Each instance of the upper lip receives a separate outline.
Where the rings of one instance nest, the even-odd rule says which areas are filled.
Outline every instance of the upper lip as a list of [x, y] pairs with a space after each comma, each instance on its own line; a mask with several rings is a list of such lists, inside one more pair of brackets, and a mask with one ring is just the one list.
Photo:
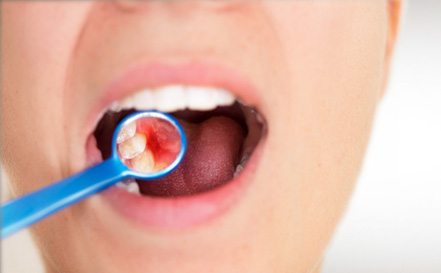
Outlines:
[[131, 66], [115, 78], [109, 85], [104, 87], [102, 93], [101, 97], [98, 102], [92, 110], [87, 121], [85, 134], [86, 136], [92, 133], [101, 115], [110, 107], [111, 103], [122, 99], [130, 95], [147, 87], [152, 88], [173, 84], [203, 86], [210, 86], [222, 88], [231, 92], [242, 101], [257, 108], [260, 108], [261, 102], [257, 88], [241, 75], [221, 65], [210, 64], [194, 62], [179, 64], [169, 64], [157, 62], [148, 64]]

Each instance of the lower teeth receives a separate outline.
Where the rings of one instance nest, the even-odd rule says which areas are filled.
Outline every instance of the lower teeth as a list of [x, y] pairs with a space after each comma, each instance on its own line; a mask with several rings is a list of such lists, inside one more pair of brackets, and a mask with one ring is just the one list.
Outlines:
[[233, 175], [233, 177], [240, 175], [240, 174], [245, 167], [244, 167], [247, 163], [250, 158], [251, 155], [249, 153], [245, 153], [242, 157], [239, 164], [236, 167], [235, 171]]
[[116, 184], [117, 187], [124, 189], [129, 192], [132, 193], [136, 194], [140, 194], [140, 191], [139, 186], [135, 180], [133, 179], [128, 179], [126, 180], [125, 180]]
[[239, 166], [238, 164], [233, 175], [233, 177], [237, 177], [239, 174], [240, 176], [240, 174], [244, 168], [240, 163]]

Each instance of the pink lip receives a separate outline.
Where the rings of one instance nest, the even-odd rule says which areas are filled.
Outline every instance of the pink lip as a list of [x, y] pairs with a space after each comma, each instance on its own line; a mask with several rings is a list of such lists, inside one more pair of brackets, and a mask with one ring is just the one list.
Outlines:
[[[241, 174], [227, 184], [207, 192], [190, 196], [171, 198], [149, 197], [132, 194], [116, 187], [112, 187], [100, 195], [106, 203], [125, 219], [142, 227], [148, 228], [174, 229], [188, 227], [209, 222], [228, 211], [244, 194], [253, 179], [254, 170], [258, 162], [262, 148], [262, 143], [260, 143]], [[226, 89], [234, 93], [248, 104], [259, 107], [259, 100], [257, 90], [247, 81], [235, 73], [222, 67], [209, 64], [192, 63], [173, 65], [155, 63], [145, 66], [134, 66], [115, 80], [105, 89], [103, 98], [98, 104], [91, 116], [89, 129], [94, 127], [100, 113], [113, 102], [123, 98], [146, 87], [152, 88], [172, 84], [181, 84], [203, 86], [213, 86]], [[88, 148], [87, 156], [92, 157], [93, 151]]]

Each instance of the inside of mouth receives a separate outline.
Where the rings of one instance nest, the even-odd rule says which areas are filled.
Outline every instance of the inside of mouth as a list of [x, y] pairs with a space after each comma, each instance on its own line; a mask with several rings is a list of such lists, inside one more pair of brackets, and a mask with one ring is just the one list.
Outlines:
[[[245, 168], [248, 161], [263, 136], [264, 128], [263, 120], [258, 112], [254, 108], [235, 102], [232, 106], [220, 107], [210, 111], [201, 111], [185, 110], [171, 113], [183, 126], [188, 142], [188, 148], [183, 160], [176, 170], [161, 179], [145, 181], [139, 180], [132, 180], [124, 181], [121, 185], [139, 192], [143, 195], [166, 197], [172, 197], [195, 194], [205, 192], [221, 186], [233, 180]], [[119, 122], [125, 117], [136, 110], [132, 109], [117, 111], [109, 111], [101, 118], [94, 132], [98, 148], [101, 152], [103, 159], [110, 158], [113, 133]]]
[[167, 120], [156, 116], [137, 116], [135, 120], [125, 122], [118, 132], [116, 141], [118, 157], [127, 167], [142, 175], [156, 173], [160, 172], [169, 167], [180, 157], [182, 147], [181, 138], [181, 132], [174, 124]]

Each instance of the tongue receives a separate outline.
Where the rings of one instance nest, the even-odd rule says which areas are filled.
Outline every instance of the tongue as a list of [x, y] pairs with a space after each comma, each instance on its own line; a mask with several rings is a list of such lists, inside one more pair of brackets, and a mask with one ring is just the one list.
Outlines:
[[235, 168], [239, 162], [240, 150], [244, 140], [244, 132], [241, 126], [235, 121], [229, 118], [222, 116], [219, 116], [210, 118], [202, 123], [194, 124], [181, 120], [180, 121], [184, 128], [188, 142], [188, 148], [184, 160], [176, 170], [166, 177], [158, 180], [138, 182], [142, 194], [161, 196], [171, 196], [188, 195], [206, 191], [223, 184], [232, 179], [234, 174]]

